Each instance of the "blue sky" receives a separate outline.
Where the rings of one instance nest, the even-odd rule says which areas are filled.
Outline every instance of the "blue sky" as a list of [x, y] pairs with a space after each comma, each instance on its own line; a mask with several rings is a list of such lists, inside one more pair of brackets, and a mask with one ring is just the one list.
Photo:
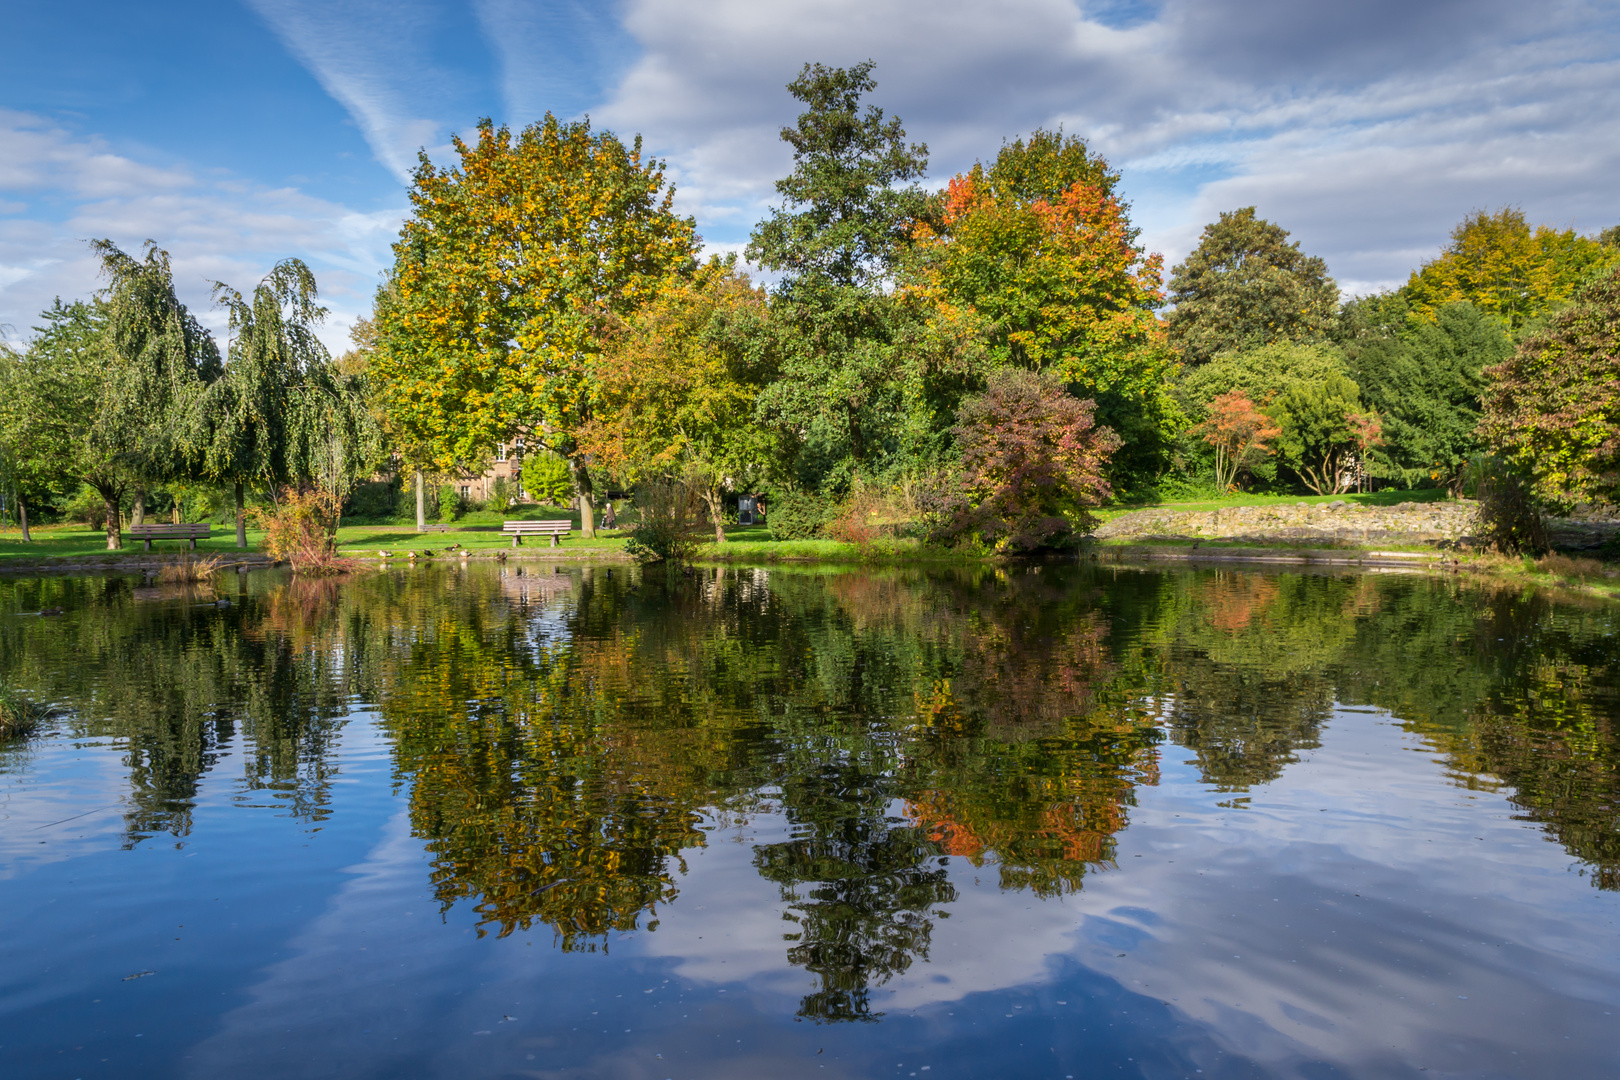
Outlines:
[[1046, 125], [1084, 136], [1118, 167], [1146, 244], [1175, 262], [1218, 211], [1253, 204], [1326, 261], [1343, 288], [1358, 293], [1399, 283], [1469, 210], [1518, 204], [1535, 220], [1594, 232], [1620, 219], [1620, 4], [1595, 0], [1368, 0], [1354, 5], [1307, 0], [637, 0], [588, 4], [569, 0], [233, 0], [133, 3], [10, 1], [0, 87], [0, 322], [21, 338], [53, 295], [86, 296], [97, 284], [84, 240], [105, 235], [132, 249], [149, 236], [171, 252], [184, 298], [213, 326], [209, 282], [249, 286], [278, 258], [297, 255], [313, 265], [334, 315], [325, 337], [341, 348], [350, 320], [365, 312], [406, 204], [408, 174], [420, 149], [443, 161], [450, 132], [471, 130], [480, 115], [519, 126], [552, 111], [645, 137], [650, 151], [668, 159], [682, 205], [715, 249], [737, 250], [772, 199], [771, 183], [790, 162], [775, 133], [797, 110], [783, 87], [803, 62], [877, 60], [877, 102], [903, 118], [912, 137], [930, 144], [933, 183], [995, 152], [1003, 139]]

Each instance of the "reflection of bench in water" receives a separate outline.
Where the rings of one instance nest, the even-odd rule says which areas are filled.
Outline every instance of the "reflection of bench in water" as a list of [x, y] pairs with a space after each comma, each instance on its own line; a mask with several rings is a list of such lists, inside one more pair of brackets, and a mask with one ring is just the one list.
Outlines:
[[548, 571], [532, 571], [525, 573], [523, 567], [518, 566], [508, 570], [503, 570], [500, 580], [501, 589], [504, 595], [523, 604], [533, 603], [542, 604], [555, 597], [570, 593], [574, 583], [573, 577], [554, 568]]
[[152, 551], [152, 540], [177, 539], [189, 540], [191, 550], [196, 550], [196, 540], [209, 538], [211, 534], [211, 526], [206, 523], [180, 523], [178, 524], [151, 524], [131, 525], [130, 532], [133, 538], [144, 540], [144, 551]]
[[558, 546], [559, 538], [568, 535], [571, 531], [571, 522], [566, 520], [546, 520], [540, 521], [510, 520], [503, 523], [502, 534], [512, 536], [512, 547], [520, 546], [522, 536], [550, 536], [550, 546]]

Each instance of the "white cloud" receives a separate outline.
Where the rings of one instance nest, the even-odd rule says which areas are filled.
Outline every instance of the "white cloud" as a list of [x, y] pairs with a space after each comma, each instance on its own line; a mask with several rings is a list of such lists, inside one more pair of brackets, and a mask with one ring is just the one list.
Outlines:
[[82, 298], [99, 288], [98, 268], [85, 240], [106, 237], [133, 252], [149, 237], [171, 253], [180, 298], [223, 340], [223, 317], [210, 304], [211, 282], [220, 279], [239, 289], [251, 287], [279, 258], [301, 257], [313, 267], [332, 315], [321, 336], [334, 351], [345, 347], [352, 318], [369, 310], [378, 270], [385, 265], [404, 208], [364, 213], [287, 188], [260, 187], [231, 176], [209, 176], [175, 166], [155, 166], [112, 152], [97, 138], [79, 136], [47, 120], [22, 113], [0, 111], [0, 194], [27, 196], [36, 208], [54, 212], [54, 217], [0, 218], [0, 324], [10, 324], [24, 337], [53, 297]]
[[1452, 1], [1416, 6], [1389, 0], [1359, 6], [1171, 0], [1150, 20], [1120, 30], [1062, 0], [1012, 0], [994, 5], [949, 0], [922, 6], [908, 0], [801, 0], [765, 5], [737, 0], [633, 0], [624, 20], [643, 52], [597, 116], [618, 130], [645, 132], [653, 149], [670, 157], [686, 209], [715, 237], [735, 243], [775, 198], [770, 186], [792, 160], [775, 134], [800, 108], [782, 88], [807, 59], [845, 65], [870, 57], [878, 61], [876, 102], [905, 119], [910, 136], [931, 145], [934, 181], [995, 153], [1004, 138], [1061, 122], [1119, 165], [1148, 244], [1178, 259], [1218, 211], [1255, 202], [1354, 289], [1397, 281], [1442, 243], [1451, 225], [1476, 206], [1522, 205], [1532, 218], [1596, 229], [1620, 218], [1620, 191], [1610, 182], [1620, 151], [1613, 101], [1620, 96], [1620, 29], [1612, 6], [1570, 2], [1536, 6]]

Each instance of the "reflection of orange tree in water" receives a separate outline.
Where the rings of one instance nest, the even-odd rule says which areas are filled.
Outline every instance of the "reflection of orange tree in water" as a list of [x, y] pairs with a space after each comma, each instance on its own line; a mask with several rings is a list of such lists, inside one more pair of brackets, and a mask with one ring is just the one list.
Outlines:
[[[938, 907], [956, 899], [942, 855], [1000, 864], [1003, 887], [1026, 887], [1046, 896], [1077, 889], [1088, 866], [1108, 859], [1135, 783], [1156, 780], [1156, 727], [1138, 689], [1127, 693], [1105, 656], [1105, 625], [1083, 596], [1028, 575], [1002, 579], [998, 590], [973, 596], [935, 581], [887, 581], [866, 575], [832, 578], [825, 591], [846, 607], [842, 619], [823, 620], [819, 629], [853, 628], [845, 642], [827, 644], [848, 671], [902, 675], [864, 660], [863, 651], [880, 651], [885, 637], [907, 637], [909, 648], [886, 651], [912, 659], [905, 676], [914, 724], [834, 728], [787, 757], [780, 801], [797, 835], [755, 852], [761, 874], [779, 885], [795, 924], [788, 959], [815, 974], [819, 986], [802, 1001], [801, 1014], [823, 1021], [872, 1019], [869, 992], [926, 956]], [[866, 717], [899, 716], [897, 700], [866, 701]]]
[[1157, 784], [1159, 731], [1153, 711], [1138, 697], [1109, 694], [1117, 699], [1028, 739], [1013, 740], [976, 737], [966, 732], [947, 683], [940, 685], [921, 713], [925, 726], [906, 769], [907, 793], [905, 813], [943, 853], [967, 858], [974, 866], [998, 865], [1002, 888], [1027, 888], [1044, 897], [1079, 890], [1087, 868], [1113, 861], [1115, 835], [1125, 827], [1138, 784]]

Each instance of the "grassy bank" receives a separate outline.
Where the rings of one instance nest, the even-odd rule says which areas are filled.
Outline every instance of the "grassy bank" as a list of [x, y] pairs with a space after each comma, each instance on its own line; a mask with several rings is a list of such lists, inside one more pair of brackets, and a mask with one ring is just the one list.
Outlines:
[[[19, 529], [0, 529], [0, 567], [9, 562], [30, 564], [84, 561], [136, 561], [152, 557], [177, 558], [189, 549], [185, 541], [156, 541], [149, 556], [142, 542], [125, 535], [122, 550], [108, 551], [104, 532], [75, 524], [34, 527], [32, 541], [23, 543]], [[462, 526], [450, 525], [446, 531], [418, 533], [413, 526], [368, 525], [342, 526], [337, 534], [340, 554], [374, 558], [383, 553], [400, 556], [412, 551], [442, 553], [452, 548], [464, 548], [473, 554], [513, 553], [510, 538], [501, 533], [499, 524]], [[598, 538], [587, 540], [579, 537], [576, 519], [572, 520], [576, 531], [555, 549], [548, 549], [546, 539], [526, 538], [519, 552], [534, 554], [546, 549], [559, 554], [585, 553], [620, 556], [626, 539], [622, 533], [599, 530]], [[217, 529], [211, 538], [197, 541], [198, 556], [217, 554], [229, 557], [245, 553], [236, 546], [234, 529]], [[263, 530], [249, 529], [247, 552], [260, 553], [264, 538]]]

